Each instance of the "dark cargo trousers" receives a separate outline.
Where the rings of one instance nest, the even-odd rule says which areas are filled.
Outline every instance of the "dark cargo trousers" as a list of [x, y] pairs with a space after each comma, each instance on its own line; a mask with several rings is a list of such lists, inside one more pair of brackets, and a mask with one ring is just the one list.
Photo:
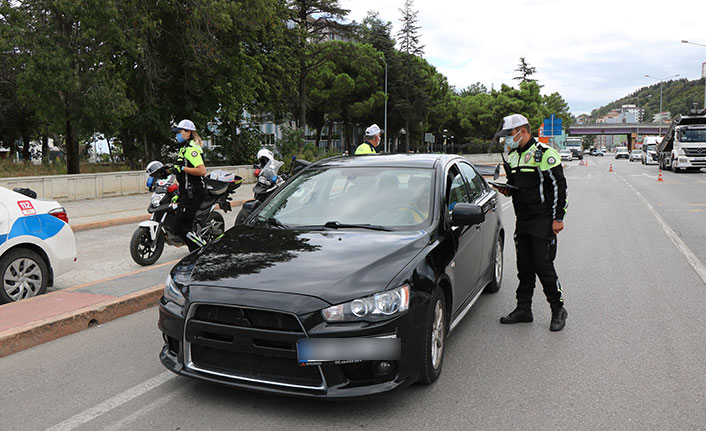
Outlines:
[[527, 234], [520, 234], [516, 233], [514, 237], [516, 248], [519, 285], [516, 292], [517, 308], [530, 309], [537, 276], [542, 284], [543, 289], [552, 311], [560, 309], [563, 305], [563, 293], [553, 263], [556, 256], [557, 240], [555, 235], [545, 238], [541, 238]]

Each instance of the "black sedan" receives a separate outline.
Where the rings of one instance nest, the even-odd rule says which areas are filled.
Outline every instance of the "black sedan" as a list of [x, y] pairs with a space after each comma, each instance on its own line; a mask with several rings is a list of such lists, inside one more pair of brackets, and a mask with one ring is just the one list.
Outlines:
[[174, 373], [227, 385], [275, 393], [334, 398], [362, 396], [390, 391], [417, 382], [432, 384], [441, 373], [447, 334], [458, 324], [482, 292], [497, 292], [502, 280], [504, 237], [499, 198], [473, 166], [457, 155], [375, 155], [326, 159], [307, 167], [251, 213], [246, 222], [227, 231], [222, 238], [183, 259], [171, 270], [159, 308], [159, 324], [165, 342], [159, 358]]

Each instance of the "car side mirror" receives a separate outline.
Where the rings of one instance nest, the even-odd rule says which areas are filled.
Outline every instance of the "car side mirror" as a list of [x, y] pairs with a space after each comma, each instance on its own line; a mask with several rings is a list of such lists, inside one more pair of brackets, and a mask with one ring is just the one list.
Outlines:
[[485, 214], [479, 205], [468, 203], [456, 203], [453, 208], [451, 217], [453, 226], [464, 226], [473, 225], [481, 223], [485, 220]]
[[250, 213], [259, 207], [261, 203], [259, 200], [252, 200], [243, 204], [243, 210], [249, 213]]
[[494, 181], [498, 179], [500, 175], [501, 164], [499, 163], [498, 163], [495, 168], [493, 176], [494, 180]]

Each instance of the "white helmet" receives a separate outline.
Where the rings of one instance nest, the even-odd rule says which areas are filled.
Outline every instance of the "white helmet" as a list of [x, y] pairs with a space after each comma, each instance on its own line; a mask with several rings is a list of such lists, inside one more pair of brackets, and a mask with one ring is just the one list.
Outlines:
[[270, 161], [274, 160], [274, 156], [272, 152], [268, 149], [263, 148], [258, 151], [257, 155], [257, 159], [261, 166], [263, 167], [267, 165]]
[[159, 161], [153, 161], [148, 164], [146, 168], [146, 172], [150, 175], [151, 175], [163, 167], [163, 164]]

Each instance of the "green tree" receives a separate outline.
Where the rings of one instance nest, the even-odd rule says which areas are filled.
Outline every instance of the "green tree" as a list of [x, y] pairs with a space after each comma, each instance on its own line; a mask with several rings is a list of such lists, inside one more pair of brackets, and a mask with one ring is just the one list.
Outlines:
[[570, 113], [568, 104], [558, 92], [551, 93], [553, 94], [543, 96], [543, 98], [545, 109], [545, 116], [549, 116], [551, 114], [555, 114], [557, 118], [562, 119], [562, 127], [567, 128], [573, 124], [573, 118]]
[[526, 62], [525, 57], [521, 57], [520, 62], [517, 69], [514, 71], [519, 72], [519, 76], [513, 78], [514, 80], [518, 80], [522, 83], [529, 82], [536, 82], [536, 80], [529, 78], [532, 74], [536, 73], [536, 68], [531, 66]]
[[117, 24], [118, 10], [113, 0], [87, 0], [80, 2], [64, 0], [25, 0], [19, 2], [17, 7], [24, 13], [27, 19], [25, 27], [15, 29], [21, 34], [22, 44], [18, 49], [22, 52], [24, 68], [18, 77], [18, 92], [20, 100], [34, 109], [38, 117], [53, 130], [62, 132], [65, 144], [68, 173], [79, 173], [79, 139], [81, 135], [93, 134], [93, 125], [114, 118], [122, 118], [131, 113], [134, 107], [125, 94], [125, 84], [116, 70], [115, 54], [123, 42], [123, 36]]
[[294, 24], [294, 42], [292, 48], [292, 53], [296, 61], [293, 80], [297, 83], [292, 111], [299, 127], [305, 127], [307, 123], [308, 97], [308, 90], [309, 74], [321, 67], [329, 59], [330, 51], [325, 50], [321, 43], [339, 37], [346, 37], [352, 33], [354, 29], [351, 25], [346, 25], [341, 22], [350, 11], [340, 7], [338, 0], [288, 0], [287, 5], [290, 12], [290, 19]]
[[400, 19], [402, 26], [397, 35], [401, 51], [407, 55], [422, 56], [424, 45], [420, 45], [420, 36], [419, 31], [421, 27], [418, 23], [418, 11], [413, 9], [413, 0], [405, 0], [405, 6], [399, 10], [402, 14], [402, 18]]

